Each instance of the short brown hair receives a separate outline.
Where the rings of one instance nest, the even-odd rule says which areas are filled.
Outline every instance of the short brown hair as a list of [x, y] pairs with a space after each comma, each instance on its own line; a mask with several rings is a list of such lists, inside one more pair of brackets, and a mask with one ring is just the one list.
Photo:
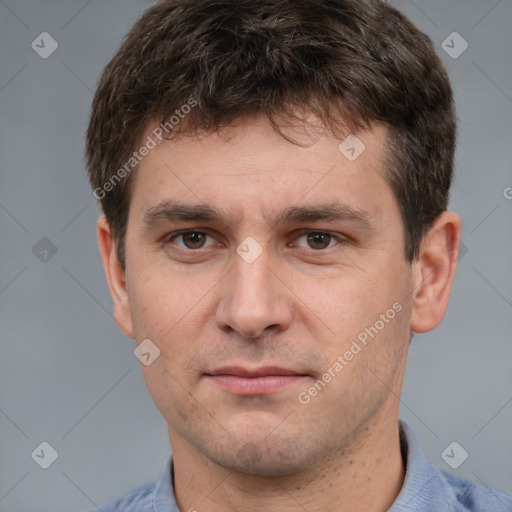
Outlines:
[[215, 131], [245, 114], [262, 111], [279, 132], [274, 116], [284, 114], [295, 118], [297, 109], [316, 115], [335, 135], [348, 127], [355, 133], [375, 122], [384, 122], [388, 128], [386, 177], [400, 207], [403, 223], [406, 259], [410, 262], [417, 257], [421, 240], [441, 212], [446, 210], [453, 170], [456, 130], [453, 95], [447, 74], [433, 47], [432, 41], [397, 10], [385, 2], [375, 0], [163, 0], [147, 10], [131, 30], [118, 52], [104, 70], [95, 95], [87, 135], [86, 154], [89, 178], [112, 230], [121, 264], [125, 265], [125, 239], [133, 175], [126, 166], [150, 123], [160, 119], [170, 127], [169, 119], [182, 113], [183, 105], [196, 103], [165, 138], [187, 131]]

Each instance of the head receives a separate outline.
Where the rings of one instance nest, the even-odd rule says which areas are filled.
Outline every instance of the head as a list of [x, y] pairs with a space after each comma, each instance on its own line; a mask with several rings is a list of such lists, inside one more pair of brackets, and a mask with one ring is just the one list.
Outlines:
[[[104, 211], [97, 229], [118, 325], [139, 343], [149, 338], [161, 355], [143, 370], [150, 393], [169, 426], [170, 437], [225, 467], [266, 475], [300, 471], [345, 448], [361, 428], [398, 415], [398, 400], [410, 333], [432, 330], [443, 317], [455, 269], [460, 225], [458, 217], [447, 210], [455, 144], [455, 114], [449, 80], [429, 38], [387, 3], [373, 0], [302, 1], [275, 0], [172, 0], [159, 2], [142, 16], [104, 72], [95, 95], [87, 138], [87, 160], [90, 181]], [[225, 367], [256, 369], [278, 367], [294, 374], [286, 383], [260, 393], [233, 392]]]

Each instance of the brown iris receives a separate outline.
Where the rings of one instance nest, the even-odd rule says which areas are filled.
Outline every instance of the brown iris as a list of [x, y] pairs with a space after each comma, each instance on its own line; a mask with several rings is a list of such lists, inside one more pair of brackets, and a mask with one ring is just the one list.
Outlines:
[[307, 241], [312, 249], [322, 249], [327, 248], [329, 244], [331, 239], [331, 235], [323, 233], [308, 233], [307, 236]]

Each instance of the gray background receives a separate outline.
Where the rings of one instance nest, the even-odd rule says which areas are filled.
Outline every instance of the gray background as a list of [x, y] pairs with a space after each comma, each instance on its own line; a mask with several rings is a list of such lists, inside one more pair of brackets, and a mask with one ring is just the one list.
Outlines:
[[[138, 16], [154, 2], [141, 0], [0, 0], [0, 232], [0, 512], [55, 512], [84, 510], [159, 477], [170, 448], [165, 424], [149, 397], [133, 350], [135, 344], [118, 330], [111, 314], [111, 303], [97, 247], [95, 225], [99, 210], [86, 181], [83, 157], [83, 139], [94, 88], [101, 72]], [[413, 428], [430, 460], [445, 470], [512, 494], [512, 274], [511, 198], [512, 120], [512, 0], [397, 0], [392, 2], [432, 37], [450, 73], [457, 98], [459, 129], [456, 176], [450, 205], [463, 219], [462, 239], [467, 251], [461, 258], [449, 309], [441, 326], [432, 333], [414, 336], [404, 386], [401, 415]], [[35, 463], [30, 454], [45, 440], [58, 451], [59, 458], [45, 471]], [[454, 440], [468, 451], [469, 457], [457, 470], [450, 469], [440, 454]], [[442, 42], [455, 30], [469, 43], [469, 48], [455, 60], [442, 49]], [[30, 47], [33, 40], [47, 30], [60, 46], [45, 60]], [[53, 256], [47, 240], [51, 240], [58, 251]]]

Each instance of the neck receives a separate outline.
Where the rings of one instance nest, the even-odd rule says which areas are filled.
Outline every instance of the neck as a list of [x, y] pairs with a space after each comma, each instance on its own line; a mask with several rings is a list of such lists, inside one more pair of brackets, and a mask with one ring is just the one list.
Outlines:
[[312, 512], [358, 512], [362, 510], [369, 512], [382, 512], [387, 511], [400, 491], [405, 477], [404, 465], [401, 454], [397, 416], [390, 415], [391, 420], [384, 422], [375, 418], [359, 430], [342, 453], [334, 453], [315, 467], [303, 473], [274, 477], [243, 474], [219, 466], [196, 451], [184, 440], [170, 431], [175, 473], [175, 494], [177, 503], [181, 511], [214, 512], [277, 510], [281, 512], [297, 512], [305, 510]]

